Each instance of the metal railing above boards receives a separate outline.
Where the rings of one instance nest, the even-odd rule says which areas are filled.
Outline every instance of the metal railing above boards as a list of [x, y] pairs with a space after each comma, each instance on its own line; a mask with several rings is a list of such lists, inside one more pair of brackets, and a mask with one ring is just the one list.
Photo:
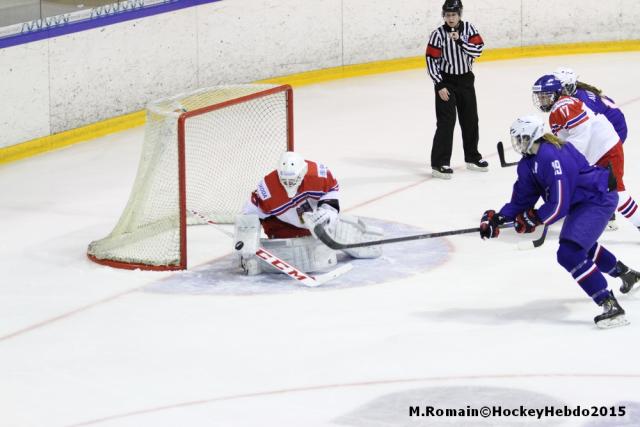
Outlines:
[[0, 48], [7, 47], [80, 31], [124, 21], [199, 5], [200, 4], [216, 2], [222, 0], [0, 0]]
[[[127, 3], [127, 0], [2, 0], [0, 3], [0, 27], [4, 27], [41, 20], [45, 21], [49, 18], [60, 16], [64, 16], [71, 13], [89, 9], [115, 5], [119, 3]], [[62, 21], [61, 17], [58, 21]]]

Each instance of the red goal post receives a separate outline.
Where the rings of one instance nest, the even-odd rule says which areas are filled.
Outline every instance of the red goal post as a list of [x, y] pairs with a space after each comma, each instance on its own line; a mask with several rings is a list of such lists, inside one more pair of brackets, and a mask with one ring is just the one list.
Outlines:
[[273, 168], [282, 152], [293, 149], [293, 92], [289, 85], [252, 84], [219, 86], [199, 90], [156, 101], [148, 105], [145, 138], [137, 175], [129, 200], [114, 230], [107, 237], [90, 243], [87, 254], [92, 261], [117, 268], [152, 270], [178, 270], [187, 268], [187, 225], [200, 222], [188, 216], [188, 209], [200, 212], [220, 223], [231, 223], [240, 211], [261, 178]]

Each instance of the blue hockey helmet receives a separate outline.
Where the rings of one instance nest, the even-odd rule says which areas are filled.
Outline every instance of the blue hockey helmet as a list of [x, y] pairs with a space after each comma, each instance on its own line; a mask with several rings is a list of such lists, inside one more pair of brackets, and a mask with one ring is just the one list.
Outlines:
[[536, 80], [532, 88], [532, 96], [534, 105], [542, 112], [549, 112], [561, 94], [563, 89], [562, 82], [557, 77], [552, 74], [547, 74]]

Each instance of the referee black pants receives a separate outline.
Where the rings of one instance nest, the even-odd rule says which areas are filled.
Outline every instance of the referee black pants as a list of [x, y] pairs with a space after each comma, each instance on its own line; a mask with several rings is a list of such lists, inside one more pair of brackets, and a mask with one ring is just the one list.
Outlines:
[[474, 84], [475, 78], [472, 72], [460, 75], [454, 75], [442, 73], [444, 85], [450, 92], [449, 101], [442, 101], [436, 89], [435, 96], [435, 103], [437, 123], [437, 127], [433, 142], [431, 154], [431, 166], [436, 167], [450, 165], [452, 151], [453, 137], [456, 120], [456, 109], [459, 116], [462, 137], [465, 162], [475, 162], [483, 158], [478, 151], [479, 135], [477, 105]]

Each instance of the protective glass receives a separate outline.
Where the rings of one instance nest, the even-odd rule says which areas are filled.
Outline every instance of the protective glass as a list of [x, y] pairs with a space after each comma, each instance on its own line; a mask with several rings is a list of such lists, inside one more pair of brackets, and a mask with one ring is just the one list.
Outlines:
[[58, 20], [52, 17], [57, 17], [62, 18], [62, 16], [73, 12], [90, 9], [95, 9], [106, 14], [112, 10], [117, 10], [118, 4], [126, 4], [128, 0], [0, 0], [0, 27], [8, 26], [21, 23], [26, 23], [22, 31], [24, 31], [32, 26], [38, 28], [34, 21], [39, 20], [46, 21], [49, 17], [49, 22], [64, 22], [63, 19]]

